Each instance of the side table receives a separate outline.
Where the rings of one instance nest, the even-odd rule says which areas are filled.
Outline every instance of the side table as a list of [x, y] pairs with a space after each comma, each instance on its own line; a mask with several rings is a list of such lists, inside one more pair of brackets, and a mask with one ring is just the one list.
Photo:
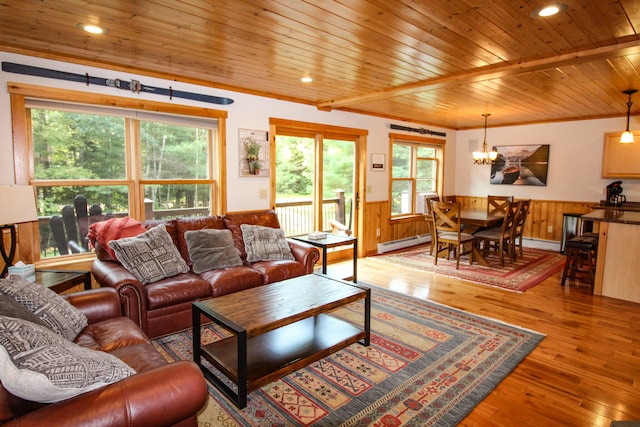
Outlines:
[[307, 243], [322, 249], [322, 274], [326, 275], [327, 271], [327, 249], [347, 245], [353, 245], [353, 282], [357, 283], [357, 238], [353, 237], [327, 233], [325, 238], [321, 239], [310, 239], [308, 234], [306, 235], [291, 237], [293, 239]]
[[88, 290], [92, 288], [90, 271], [86, 270], [35, 270], [35, 283], [37, 283], [47, 287], [57, 293], [60, 293], [73, 288], [79, 285], [84, 285], [84, 290]]

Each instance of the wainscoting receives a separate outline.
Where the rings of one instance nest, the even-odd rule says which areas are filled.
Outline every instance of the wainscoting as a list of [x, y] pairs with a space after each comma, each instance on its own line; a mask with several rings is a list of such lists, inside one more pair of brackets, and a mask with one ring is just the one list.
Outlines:
[[[361, 257], [376, 254], [378, 243], [410, 237], [421, 234], [427, 233], [427, 226], [422, 216], [402, 218], [391, 221], [389, 217], [388, 201], [366, 203], [364, 214], [364, 225], [359, 239], [363, 242]], [[533, 239], [560, 242], [562, 233], [563, 213], [587, 213], [592, 211], [591, 206], [598, 202], [578, 202], [543, 200], [532, 200], [531, 206], [525, 229], [525, 237]], [[463, 207], [472, 207], [486, 210], [487, 199], [482, 197], [462, 196], [457, 196]], [[379, 229], [379, 236], [376, 234]]]

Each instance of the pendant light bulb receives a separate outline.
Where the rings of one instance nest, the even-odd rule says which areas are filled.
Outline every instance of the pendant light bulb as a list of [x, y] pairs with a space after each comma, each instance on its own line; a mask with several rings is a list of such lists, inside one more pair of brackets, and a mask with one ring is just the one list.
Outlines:
[[622, 134], [619, 142], [623, 144], [634, 143], [634, 137], [633, 132], [630, 131], [630, 117], [631, 107], [633, 104], [631, 100], [632, 95], [638, 91], [634, 89], [630, 89], [622, 92], [628, 96], [627, 109], [627, 121], [626, 130]]

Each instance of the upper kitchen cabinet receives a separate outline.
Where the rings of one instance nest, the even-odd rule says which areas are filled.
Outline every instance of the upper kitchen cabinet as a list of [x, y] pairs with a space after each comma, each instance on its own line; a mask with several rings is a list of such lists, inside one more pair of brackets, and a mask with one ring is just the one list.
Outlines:
[[619, 143], [620, 137], [620, 133], [606, 133], [605, 137], [603, 149], [602, 178], [623, 178], [640, 179], [640, 135], [634, 134], [635, 138], [635, 143], [623, 144]]

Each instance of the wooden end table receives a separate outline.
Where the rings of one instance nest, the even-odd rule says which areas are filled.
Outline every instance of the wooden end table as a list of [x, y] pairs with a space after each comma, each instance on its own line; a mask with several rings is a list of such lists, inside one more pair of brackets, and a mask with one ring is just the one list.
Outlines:
[[353, 245], [353, 283], [357, 282], [357, 238], [349, 236], [344, 236], [335, 234], [327, 233], [325, 238], [321, 239], [310, 239], [308, 235], [292, 237], [292, 239], [304, 242], [320, 248], [322, 249], [322, 274], [327, 275], [327, 249], [347, 245]]
[[84, 285], [84, 290], [88, 290], [92, 288], [90, 271], [86, 270], [35, 270], [35, 283], [37, 283], [47, 287], [57, 293], [60, 293], [80, 285]]
[[[303, 276], [193, 303], [193, 356], [206, 378], [241, 409], [246, 407], [248, 393], [258, 388], [350, 345], [357, 342], [368, 347], [370, 343], [370, 288], [313, 274]], [[359, 301], [364, 300], [363, 326], [359, 327], [329, 314], [331, 310]], [[205, 345], [201, 344], [201, 316], [208, 318], [232, 333], [230, 337]], [[237, 387], [237, 392], [222, 380], [222, 374]], [[215, 372], [207, 365], [202, 363], [203, 357], [219, 372]]]

